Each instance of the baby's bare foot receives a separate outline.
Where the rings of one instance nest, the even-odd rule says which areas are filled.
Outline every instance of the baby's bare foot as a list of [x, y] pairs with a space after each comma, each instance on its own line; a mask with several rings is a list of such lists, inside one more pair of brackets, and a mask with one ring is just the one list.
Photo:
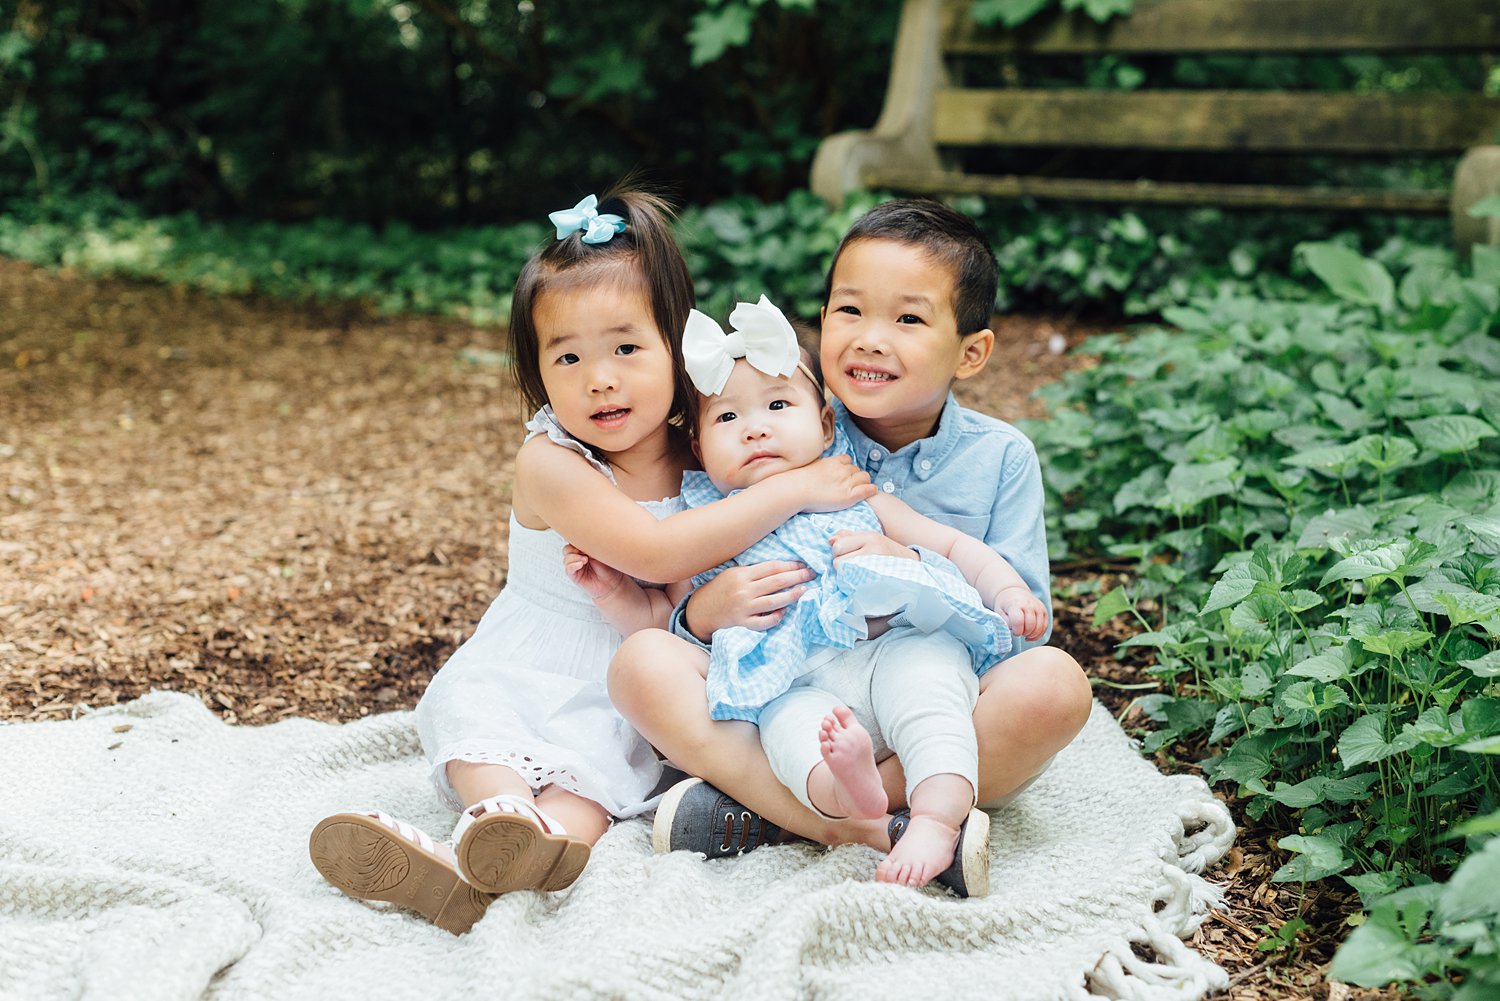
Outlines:
[[874, 819], [886, 813], [888, 802], [874, 759], [871, 738], [847, 707], [838, 706], [823, 720], [819, 735], [821, 755], [834, 781], [839, 802], [849, 817], [860, 819]]
[[915, 887], [924, 886], [953, 863], [959, 830], [932, 816], [913, 815], [907, 828], [886, 859], [877, 866], [876, 881], [889, 882]]

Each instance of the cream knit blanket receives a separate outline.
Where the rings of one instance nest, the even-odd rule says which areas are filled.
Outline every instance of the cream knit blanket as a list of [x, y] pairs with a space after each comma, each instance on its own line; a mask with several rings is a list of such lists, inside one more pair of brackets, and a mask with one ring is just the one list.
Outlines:
[[647, 819], [619, 823], [605, 834], [579, 882], [560, 894], [521, 892], [499, 898], [469, 935], [455, 938], [412, 916], [345, 897], [322, 880], [307, 858], [307, 836], [319, 818], [342, 809], [376, 807], [445, 837], [453, 822], [428, 785], [410, 712], [389, 713], [339, 727], [298, 718], [259, 728], [223, 725], [191, 695], [157, 693], [71, 721], [0, 725], [0, 999], [296, 999], [387, 998], [854, 999], [1196, 999], [1227, 982], [1223, 971], [1183, 944], [1219, 896], [1198, 873], [1226, 852], [1235, 833], [1227, 812], [1195, 776], [1163, 776], [1142, 758], [1102, 706], [1042, 780], [992, 818], [992, 896], [970, 900], [873, 883], [878, 854], [863, 847], [780, 846], [709, 864], [690, 853], [652, 854]]

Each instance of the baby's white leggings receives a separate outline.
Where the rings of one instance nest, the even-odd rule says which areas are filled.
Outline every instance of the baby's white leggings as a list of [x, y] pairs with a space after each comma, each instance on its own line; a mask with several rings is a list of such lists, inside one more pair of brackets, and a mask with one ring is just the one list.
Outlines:
[[903, 763], [908, 795], [924, 778], [945, 773], [960, 775], [977, 789], [977, 745], [972, 718], [979, 687], [966, 646], [947, 633], [926, 633], [902, 626], [848, 650], [820, 649], [809, 658], [807, 671], [796, 679], [792, 688], [763, 708], [758, 720], [762, 744], [775, 774], [804, 804], [816, 812], [807, 795], [807, 777], [822, 759], [817, 736], [822, 719], [839, 703], [848, 706], [875, 741], [877, 761], [895, 752]]

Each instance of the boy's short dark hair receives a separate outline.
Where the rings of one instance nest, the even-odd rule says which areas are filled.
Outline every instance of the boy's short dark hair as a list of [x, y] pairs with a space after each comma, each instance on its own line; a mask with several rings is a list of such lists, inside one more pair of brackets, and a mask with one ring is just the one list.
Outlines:
[[871, 209], [855, 221], [843, 238], [828, 270], [824, 292], [825, 307], [831, 297], [834, 270], [845, 248], [860, 240], [884, 239], [912, 246], [950, 270], [955, 283], [954, 308], [959, 335], [963, 336], [990, 327], [998, 286], [998, 264], [989, 243], [971, 218], [939, 202], [929, 199], [903, 199], [885, 202]]

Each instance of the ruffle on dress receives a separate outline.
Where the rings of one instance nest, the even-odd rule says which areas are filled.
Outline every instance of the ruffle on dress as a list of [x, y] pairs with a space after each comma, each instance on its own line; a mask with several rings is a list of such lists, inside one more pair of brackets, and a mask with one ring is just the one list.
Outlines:
[[587, 445], [574, 437], [558, 422], [550, 405], [544, 405], [525, 425], [527, 432], [525, 442], [538, 435], [544, 435], [556, 444], [575, 452], [584, 457], [591, 466], [615, 483], [610, 463], [598, 458]]

